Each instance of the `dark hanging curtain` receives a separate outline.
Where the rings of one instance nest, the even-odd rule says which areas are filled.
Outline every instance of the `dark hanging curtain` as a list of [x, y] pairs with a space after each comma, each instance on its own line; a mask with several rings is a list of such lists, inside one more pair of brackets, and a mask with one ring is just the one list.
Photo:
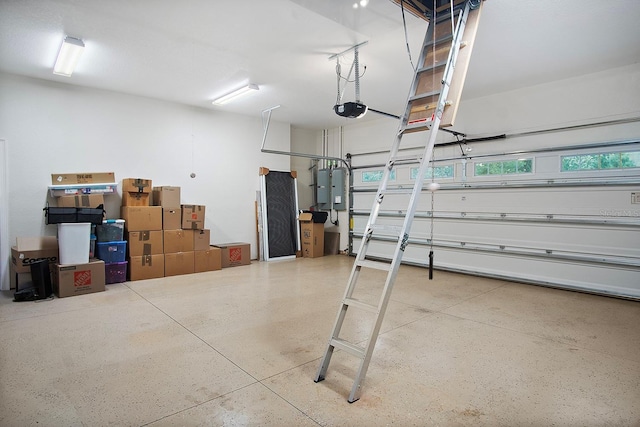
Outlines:
[[295, 181], [290, 172], [269, 171], [265, 176], [266, 190], [266, 202], [268, 235], [269, 257], [273, 258], [277, 257], [295, 255], [296, 251], [297, 221], [295, 190]]

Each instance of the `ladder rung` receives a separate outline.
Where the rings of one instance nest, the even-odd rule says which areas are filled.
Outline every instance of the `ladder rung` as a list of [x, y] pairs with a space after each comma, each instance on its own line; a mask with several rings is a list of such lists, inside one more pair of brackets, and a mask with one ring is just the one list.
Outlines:
[[[436, 9], [436, 15], [435, 24], [437, 25], [447, 21], [451, 20], [451, 7], [447, 4]], [[455, 5], [453, 8], [453, 16], [455, 20], [462, 11], [459, 5]]]
[[354, 344], [340, 338], [332, 338], [330, 344], [336, 348], [341, 349], [353, 355], [362, 359], [364, 358], [364, 354], [365, 352], [364, 348], [358, 346]]
[[346, 305], [354, 307], [373, 313], [378, 313], [378, 307], [353, 298], [345, 298], [343, 302]]
[[426, 92], [421, 94], [417, 94], [409, 98], [409, 102], [413, 102], [414, 101], [431, 97], [435, 96], [440, 94], [441, 90], [434, 90], [436, 91]]
[[437, 64], [432, 64], [428, 66], [421, 68], [416, 71], [418, 73], [423, 73], [428, 71], [432, 71], [438, 68], [444, 67], [446, 64], [446, 62], [442, 62]]
[[408, 123], [402, 131], [404, 134], [404, 132], [408, 132], [424, 130], [428, 130], [433, 123], [432, 119], [430, 118], [425, 118], [423, 119], [415, 120]]
[[453, 40], [453, 34], [449, 34], [449, 35], [442, 37], [438, 39], [429, 41], [425, 43], [423, 47], [428, 47], [442, 43]]
[[392, 156], [390, 160], [395, 163], [402, 162], [420, 162], [422, 159], [422, 155], [408, 155], [404, 156]]
[[361, 261], [356, 261], [356, 265], [363, 267], [374, 269], [382, 270], [387, 272], [391, 269], [391, 264], [386, 263], [377, 261], [365, 260], [359, 260]]

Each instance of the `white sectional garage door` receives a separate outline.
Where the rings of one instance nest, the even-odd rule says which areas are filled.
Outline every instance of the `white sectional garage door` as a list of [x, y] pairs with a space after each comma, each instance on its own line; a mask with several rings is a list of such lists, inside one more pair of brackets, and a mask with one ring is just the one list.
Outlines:
[[[433, 194], [433, 210], [431, 192], [423, 191], [403, 261], [427, 266], [431, 244], [435, 254], [434, 264], [437, 268], [632, 298], [640, 298], [640, 141], [615, 141], [554, 149], [499, 153], [468, 154], [437, 159], [427, 181], [434, 178], [442, 187]], [[352, 251], [357, 253], [377, 187], [377, 179], [387, 159], [387, 153], [363, 153], [352, 156]], [[388, 195], [378, 222], [401, 226], [408, 200], [407, 195]], [[397, 166], [390, 186], [411, 188], [418, 164]], [[371, 243], [367, 254], [379, 258], [391, 258], [396, 239], [380, 236]]]

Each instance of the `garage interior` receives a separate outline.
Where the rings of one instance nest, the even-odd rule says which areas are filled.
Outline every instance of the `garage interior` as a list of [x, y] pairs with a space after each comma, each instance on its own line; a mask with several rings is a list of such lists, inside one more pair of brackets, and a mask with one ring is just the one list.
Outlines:
[[[368, 250], [367, 259], [391, 262], [398, 239], [384, 235], [366, 239], [381, 180], [387, 180], [391, 191], [378, 217], [384, 230], [400, 230], [408, 212], [406, 197], [419, 178], [425, 133], [407, 133], [400, 152], [418, 160], [397, 162], [385, 173], [391, 144], [402, 130], [408, 95], [428, 25], [416, 12], [431, 2], [383, 0], [343, 1], [276, 0], [268, 2], [204, 2], [77, 2], [69, 0], [31, 0], [0, 2], [0, 151], [1, 355], [3, 370], [0, 425], [637, 425], [640, 421], [640, 329], [640, 250], [637, 244], [640, 227], [640, 54], [639, 6], [630, 1], [483, 1], [475, 40], [463, 40], [470, 52], [461, 97], [445, 105], [457, 112], [454, 123], [437, 132], [412, 226], [402, 245], [402, 258], [363, 386], [355, 400], [349, 395], [359, 368], [347, 345], [337, 348], [326, 373], [318, 370], [350, 277], [357, 271], [359, 286], [353, 298], [376, 306], [388, 276], [382, 271], [356, 268], [360, 251]], [[11, 248], [21, 236], [56, 236], [56, 229], [43, 215], [43, 208], [56, 204], [49, 178], [56, 173], [114, 171], [118, 185], [126, 177], [152, 178], [155, 185], [180, 186], [182, 204], [207, 206], [204, 228], [211, 231], [211, 245], [247, 241], [251, 263], [213, 271], [107, 284], [105, 292], [16, 303], [11, 283]], [[325, 211], [324, 236], [333, 235], [335, 247], [308, 258], [298, 245], [287, 259], [270, 258], [268, 212], [272, 212], [261, 181], [268, 170], [295, 177], [294, 247], [301, 211]], [[63, 37], [83, 39], [84, 52], [71, 76], [51, 73]], [[377, 315], [349, 309], [342, 332], [346, 341], [365, 345]], [[106, 218], [120, 218], [124, 187], [104, 196]], [[241, 84], [254, 88], [250, 95], [221, 106], [213, 101]], [[347, 117], [338, 108], [354, 101], [369, 110], [361, 118]], [[442, 8], [465, 1], [432, 2]]]

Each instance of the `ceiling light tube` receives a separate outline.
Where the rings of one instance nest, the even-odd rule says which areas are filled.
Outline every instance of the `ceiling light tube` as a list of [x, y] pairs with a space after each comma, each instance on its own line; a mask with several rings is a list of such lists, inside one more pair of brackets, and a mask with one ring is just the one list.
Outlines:
[[227, 94], [216, 99], [211, 102], [215, 105], [221, 105], [229, 102], [240, 97], [250, 93], [255, 90], [259, 90], [258, 85], [254, 84], [249, 84], [247, 85]]
[[65, 36], [55, 63], [53, 73], [55, 74], [69, 77], [73, 72], [83, 51], [85, 46], [82, 40], [75, 37]]

